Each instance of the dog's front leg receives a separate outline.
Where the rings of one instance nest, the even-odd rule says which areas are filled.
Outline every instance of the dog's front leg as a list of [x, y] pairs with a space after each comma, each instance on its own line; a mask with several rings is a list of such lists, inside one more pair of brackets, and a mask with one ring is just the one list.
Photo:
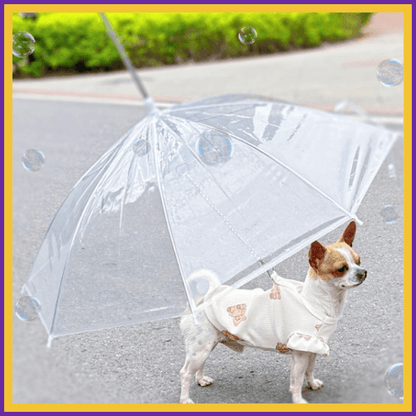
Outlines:
[[314, 366], [317, 355], [318, 354], [311, 353], [309, 359], [309, 363], [305, 373], [305, 375], [307, 386], [313, 390], [317, 390], [323, 387], [324, 383], [321, 381], [317, 379], [315, 379], [313, 374]]
[[291, 355], [291, 364], [290, 387], [289, 391], [292, 393], [292, 399], [293, 403], [308, 403], [302, 396], [301, 392], [304, 379], [305, 373], [309, 366], [310, 354], [309, 352], [297, 351], [294, 350]]

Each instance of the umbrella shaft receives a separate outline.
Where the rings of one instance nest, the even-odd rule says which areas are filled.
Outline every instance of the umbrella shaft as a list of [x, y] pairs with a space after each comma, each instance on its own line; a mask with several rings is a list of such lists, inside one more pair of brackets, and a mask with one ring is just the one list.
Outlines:
[[119, 41], [117, 36], [111, 24], [105, 15], [105, 13], [99, 13], [106, 27], [108, 33], [117, 49], [122, 60], [124, 64], [130, 73], [132, 77], [134, 82], [139, 90], [144, 99], [151, 99], [148, 93], [141, 80], [137, 74], [135, 69], [132, 63], [128, 57], [122, 45]]

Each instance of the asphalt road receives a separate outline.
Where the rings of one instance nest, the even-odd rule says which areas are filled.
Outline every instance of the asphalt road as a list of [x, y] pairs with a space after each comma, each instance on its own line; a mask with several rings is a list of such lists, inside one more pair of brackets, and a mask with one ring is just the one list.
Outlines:
[[[59, 338], [54, 341], [50, 349], [46, 348], [47, 336], [40, 322], [24, 323], [14, 317], [13, 334], [13, 402], [21, 403], [178, 403], [180, 391], [179, 372], [184, 362], [185, 352], [179, 328], [179, 319], [174, 319]], [[357, 213], [364, 223], [358, 230], [355, 246], [368, 273], [365, 283], [350, 293], [344, 315], [331, 342], [331, 356], [317, 359], [316, 376], [325, 382], [325, 387], [316, 393], [305, 390], [304, 396], [312, 403], [397, 403], [397, 399], [387, 394], [383, 384], [383, 376], [389, 366], [403, 361], [403, 143], [397, 143], [393, 149], [398, 177], [394, 179], [389, 178], [386, 165], [381, 168]], [[13, 102], [13, 297], [17, 300], [40, 243], [56, 211], [72, 187], [85, 171], [130, 127], [145, 115], [142, 108], [129, 106], [68, 102], [59, 102], [17, 98]], [[239, 356], [221, 345], [215, 349], [206, 365], [206, 374], [214, 378], [214, 384], [206, 389], [192, 385], [191, 396], [196, 403], [290, 403], [288, 358], [272, 353], [249, 349]], [[281, 276], [302, 280], [307, 271], [307, 248], [275, 268]], [[45, 167], [36, 173], [26, 171], [21, 164], [22, 153], [30, 148], [40, 149], [46, 156]], [[386, 205], [396, 205], [399, 218], [392, 224], [384, 223], [379, 212]], [[267, 276], [261, 276], [244, 287], [270, 287], [270, 281]], [[342, 231], [337, 229], [321, 242], [329, 243], [338, 238]]]

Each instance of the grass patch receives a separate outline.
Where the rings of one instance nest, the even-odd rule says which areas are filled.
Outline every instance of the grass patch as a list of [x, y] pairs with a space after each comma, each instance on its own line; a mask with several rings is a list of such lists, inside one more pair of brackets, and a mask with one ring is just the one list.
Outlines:
[[[296, 49], [316, 47], [325, 42], [336, 42], [350, 39], [359, 36], [361, 29], [369, 20], [372, 13], [115, 13], [108, 13], [107, 16], [136, 68], [149, 67], [268, 54]], [[36, 39], [34, 52], [28, 56], [20, 58], [13, 56], [15, 66], [14, 77], [28, 76], [39, 77], [54, 73], [77, 73], [111, 71], [122, 69], [123, 65], [116, 49], [106, 33], [105, 27], [97, 13], [39, 13], [35, 19], [22, 18], [18, 13], [13, 16], [13, 33], [24, 31], [29, 33]], [[254, 27], [258, 35], [254, 44], [246, 45], [239, 41], [238, 34], [240, 29], [247, 26]]]

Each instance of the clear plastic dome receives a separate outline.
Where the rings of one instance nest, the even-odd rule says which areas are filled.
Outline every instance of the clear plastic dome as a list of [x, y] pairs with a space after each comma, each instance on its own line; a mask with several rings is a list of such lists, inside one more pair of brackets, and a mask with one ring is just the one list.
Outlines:
[[221, 282], [241, 286], [355, 216], [360, 203], [396, 138], [396, 134], [382, 127], [356, 122], [346, 117], [247, 95], [224, 95], [181, 104], [162, 111], [154, 110], [127, 133], [92, 166], [74, 187], [58, 211], [42, 243], [25, 287], [29, 294], [39, 300], [42, 306], [41, 317], [50, 337], [180, 316], [188, 305], [193, 309], [195, 297], [205, 290], [203, 282], [188, 284], [187, 279], [196, 270], [207, 269], [217, 272]]

